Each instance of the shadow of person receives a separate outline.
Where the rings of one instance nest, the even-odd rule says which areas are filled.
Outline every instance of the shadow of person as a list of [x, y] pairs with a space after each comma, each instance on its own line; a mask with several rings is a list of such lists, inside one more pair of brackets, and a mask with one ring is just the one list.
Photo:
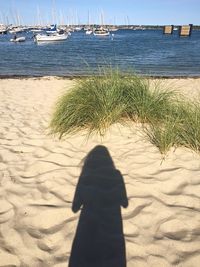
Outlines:
[[77, 212], [82, 207], [80, 217], [72, 247], [69, 263], [69, 267], [125, 267], [126, 263], [125, 242], [124, 238], [121, 211], [121, 206], [125, 208], [128, 206], [128, 201], [122, 175], [115, 167], [111, 157], [106, 147], [104, 146], [97, 146], [90, 151], [85, 160], [84, 164], [76, 189], [72, 206], [73, 212]]

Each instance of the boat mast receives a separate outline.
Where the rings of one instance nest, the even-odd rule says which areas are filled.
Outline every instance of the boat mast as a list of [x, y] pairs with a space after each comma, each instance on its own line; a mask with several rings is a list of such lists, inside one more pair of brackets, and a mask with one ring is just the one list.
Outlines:
[[88, 9], [88, 27], [90, 27], [90, 13]]
[[116, 27], [116, 16], [114, 16], [114, 27]]
[[75, 23], [77, 27], [79, 24], [79, 19], [77, 10], [76, 9], [75, 18]]
[[127, 20], [128, 28], [130, 24], [130, 20], [128, 14], [127, 16]]
[[1, 11], [0, 13], [0, 24], [4, 24], [3, 21], [3, 15]]
[[103, 28], [104, 22], [104, 17], [103, 10], [101, 10], [100, 17], [100, 24]]
[[20, 17], [19, 12], [18, 10], [16, 14], [17, 26], [20, 26], [21, 20], [20, 22]]
[[59, 25], [64, 25], [64, 17], [62, 11], [63, 10], [59, 10]]
[[40, 9], [38, 5], [37, 8], [37, 22], [38, 26], [42, 26], [42, 23]]
[[56, 15], [55, 4], [55, 0], [52, 0], [52, 19], [54, 24], [57, 23], [56, 19]]

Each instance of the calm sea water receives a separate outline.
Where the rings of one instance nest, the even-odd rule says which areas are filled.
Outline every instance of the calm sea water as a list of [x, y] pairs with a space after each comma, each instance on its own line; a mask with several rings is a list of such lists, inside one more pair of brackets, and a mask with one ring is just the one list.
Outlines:
[[134, 71], [141, 74], [167, 76], [200, 76], [200, 31], [193, 31], [192, 36], [178, 38], [178, 31], [169, 36], [163, 35], [161, 30], [148, 30], [142, 31], [124, 30], [120, 30], [114, 33], [114, 37], [99, 37], [85, 35], [84, 31], [73, 33], [65, 42], [34, 44], [31, 32], [26, 34], [27, 42], [15, 44], [9, 41], [12, 35], [0, 35], [0, 76], [9, 75], [29, 75], [33, 76], [56, 75], [60, 76], [79, 75], [85, 75], [98, 70], [99, 66], [109, 66], [107, 65], [117, 66], [125, 71]]

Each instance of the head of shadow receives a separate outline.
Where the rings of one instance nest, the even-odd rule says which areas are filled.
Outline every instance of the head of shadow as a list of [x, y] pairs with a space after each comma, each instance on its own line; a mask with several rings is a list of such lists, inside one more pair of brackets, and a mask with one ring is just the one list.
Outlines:
[[81, 174], [77, 185], [72, 206], [72, 210], [76, 212], [81, 209], [80, 217], [72, 247], [69, 265], [69, 267], [109, 267], [113, 266], [118, 267], [126, 267], [125, 242], [123, 232], [123, 228], [121, 212], [121, 206], [125, 208], [128, 206], [128, 201], [124, 182], [120, 171], [116, 169], [108, 150], [105, 146], [97, 146], [89, 152], [85, 159]]

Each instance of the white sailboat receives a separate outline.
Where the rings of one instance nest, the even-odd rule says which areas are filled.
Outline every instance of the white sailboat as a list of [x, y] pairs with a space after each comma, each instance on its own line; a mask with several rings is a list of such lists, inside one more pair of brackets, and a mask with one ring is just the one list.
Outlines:
[[35, 22], [35, 26], [31, 29], [30, 28], [30, 32], [31, 32], [35, 34], [43, 31], [42, 24], [43, 26], [42, 17], [41, 19], [41, 14], [39, 6], [37, 6], [37, 10]]
[[34, 29], [29, 30], [34, 33], [42, 32], [44, 30], [42, 29], [41, 29], [37, 28], [39, 29], [34, 28]]
[[114, 32], [118, 31], [118, 28], [116, 26], [116, 19], [114, 16], [114, 25], [112, 25], [109, 29], [110, 32]]
[[93, 33], [95, 37], [96, 36], [109, 36], [110, 34], [110, 32], [106, 29], [102, 28], [104, 27], [98, 27], [100, 28], [96, 28]]
[[9, 29], [9, 33], [14, 34], [21, 33], [27, 30], [27, 28], [22, 26], [22, 24], [23, 24], [20, 16], [18, 11], [15, 12], [17, 13], [13, 15], [14, 19], [14, 26], [13, 24], [12, 28]]
[[86, 30], [86, 35], [91, 35], [93, 33], [93, 29], [92, 31], [90, 28]]
[[86, 32], [86, 35], [90, 35], [94, 32], [93, 31], [90, 26], [90, 14], [88, 10], [88, 25], [86, 29], [85, 28]]
[[101, 26], [97, 28], [93, 31], [94, 36], [109, 36], [110, 34], [109, 30], [104, 28], [104, 26], [103, 28], [104, 22], [103, 14], [102, 11], [100, 16], [101, 22]]
[[63, 33], [65, 34], [63, 34], [56, 33], [52, 34], [37, 34], [35, 37], [35, 41], [38, 42], [46, 42], [59, 41], [63, 41], [67, 39], [68, 38], [68, 34]]
[[82, 29], [82, 27], [78, 26], [77, 26], [73, 29], [76, 31], [81, 31]]
[[0, 34], [6, 34], [7, 32], [7, 27], [5, 25], [1, 24], [0, 25]]
[[114, 32], [118, 31], [118, 28], [114, 27], [110, 27], [109, 30], [110, 32]]

